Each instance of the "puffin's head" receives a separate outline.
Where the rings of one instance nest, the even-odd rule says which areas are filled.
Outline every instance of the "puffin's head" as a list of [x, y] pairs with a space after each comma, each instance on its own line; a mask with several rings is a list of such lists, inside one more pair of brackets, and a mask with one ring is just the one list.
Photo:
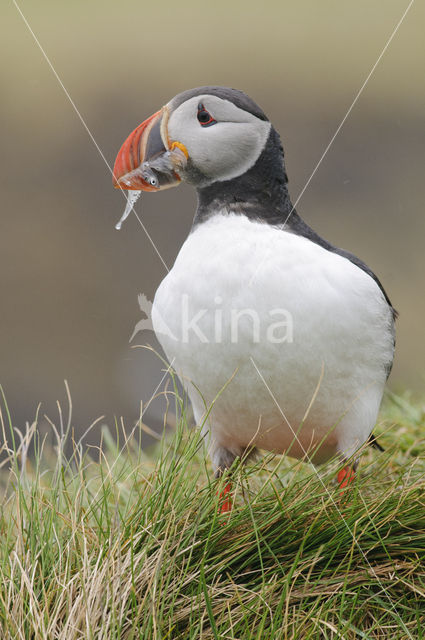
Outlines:
[[245, 173], [254, 165], [264, 149], [270, 133], [271, 125], [264, 113], [247, 95], [240, 91], [221, 87], [201, 87], [181, 93], [135, 129], [123, 144], [116, 158], [113, 174], [114, 186], [118, 188], [149, 191], [155, 191], [177, 185], [182, 180], [189, 182], [198, 188], [208, 186], [216, 182], [231, 180]]

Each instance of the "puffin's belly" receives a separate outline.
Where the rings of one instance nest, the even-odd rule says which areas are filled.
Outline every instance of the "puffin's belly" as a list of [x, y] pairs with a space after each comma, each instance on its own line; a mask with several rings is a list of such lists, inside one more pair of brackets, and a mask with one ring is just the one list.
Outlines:
[[[304, 238], [240, 216], [227, 214], [216, 216], [195, 229], [184, 244], [171, 271], [161, 284], [155, 296], [152, 318], [157, 335], [167, 355], [187, 387], [198, 424], [214, 402], [207, 422], [215, 440], [245, 446], [251, 442], [270, 450], [287, 450], [301, 424], [302, 428], [297, 434], [304, 449], [328, 436], [327, 458], [343, 440], [348, 449], [354, 437], [362, 445], [374, 425], [386, 378], [386, 364], [392, 360], [393, 345], [390, 310], [378, 286], [372, 278], [345, 258], [330, 252]], [[291, 453], [302, 455], [295, 447]]]

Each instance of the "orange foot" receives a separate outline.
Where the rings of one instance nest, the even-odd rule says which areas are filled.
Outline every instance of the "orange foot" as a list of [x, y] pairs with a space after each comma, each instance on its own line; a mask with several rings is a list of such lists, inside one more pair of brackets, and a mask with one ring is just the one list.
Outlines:
[[220, 503], [219, 513], [226, 513], [231, 511], [232, 507], [232, 502], [230, 493], [231, 491], [231, 485], [229, 482], [224, 488], [222, 492], [220, 492], [219, 497]]
[[355, 477], [355, 473], [354, 469], [350, 466], [346, 466], [339, 471], [337, 476], [337, 480], [339, 484], [341, 490], [344, 489], [352, 483]]

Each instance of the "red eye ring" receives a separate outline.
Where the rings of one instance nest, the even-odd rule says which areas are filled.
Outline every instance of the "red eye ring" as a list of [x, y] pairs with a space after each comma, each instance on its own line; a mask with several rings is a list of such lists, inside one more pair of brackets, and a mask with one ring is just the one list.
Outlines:
[[197, 118], [202, 127], [207, 127], [217, 123], [217, 121], [213, 118], [211, 114], [207, 111], [202, 103], [198, 103], [198, 109]]

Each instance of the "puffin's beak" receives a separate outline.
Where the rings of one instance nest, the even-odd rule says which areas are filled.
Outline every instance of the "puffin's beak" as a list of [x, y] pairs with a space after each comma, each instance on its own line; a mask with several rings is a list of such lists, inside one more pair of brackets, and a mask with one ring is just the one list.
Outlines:
[[[169, 114], [168, 107], [164, 106], [161, 110], [155, 113], [136, 128], [128, 137], [123, 144], [116, 158], [113, 171], [113, 183], [115, 188], [130, 190], [156, 191], [176, 185], [180, 182], [180, 178], [176, 171], [181, 160], [182, 146], [179, 142], [177, 146], [180, 151], [180, 157], [176, 157], [173, 152], [176, 147], [176, 143], [169, 145], [167, 125]], [[187, 153], [184, 148], [183, 155], [187, 157]]]

